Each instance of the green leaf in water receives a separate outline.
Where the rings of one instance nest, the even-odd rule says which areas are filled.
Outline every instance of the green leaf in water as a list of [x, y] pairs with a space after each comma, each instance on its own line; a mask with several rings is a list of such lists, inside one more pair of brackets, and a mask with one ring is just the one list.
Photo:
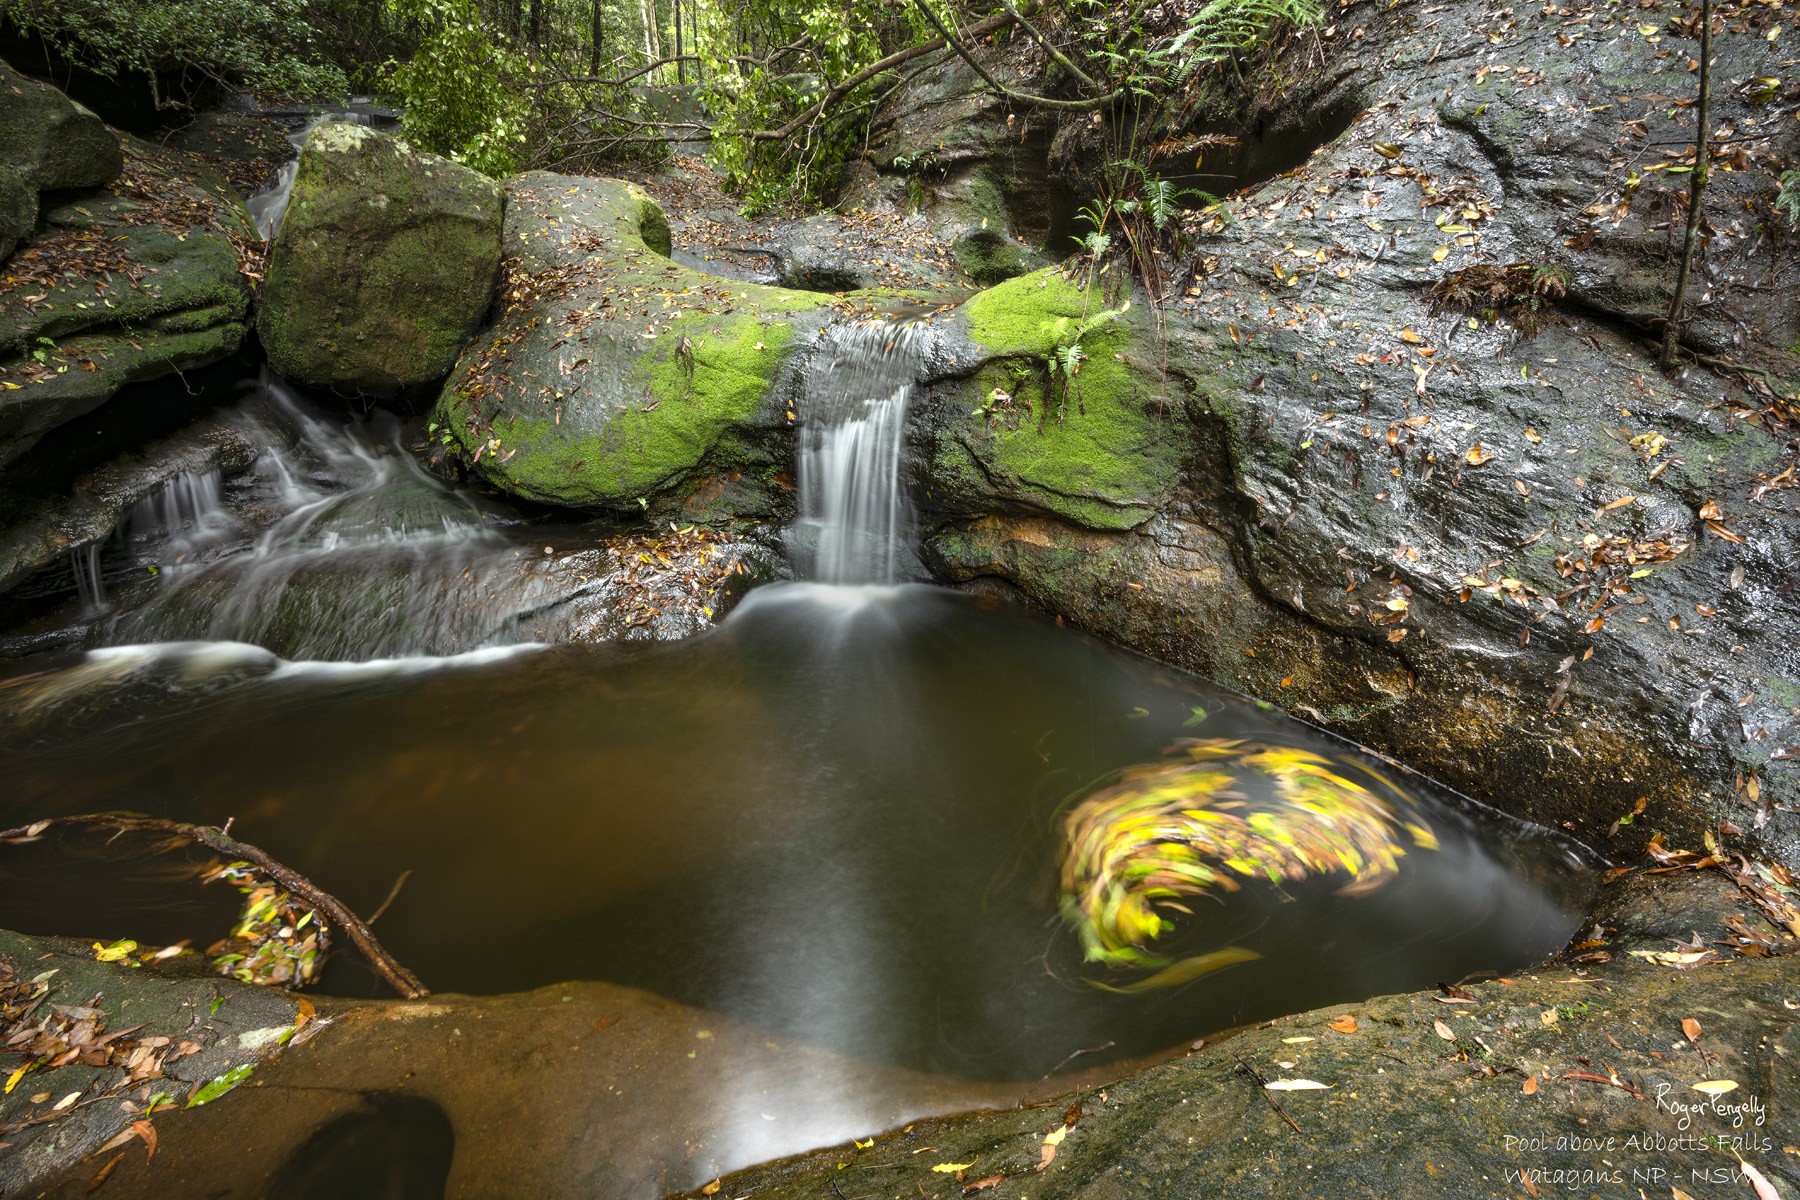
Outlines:
[[254, 1063], [244, 1063], [216, 1077], [200, 1088], [193, 1098], [188, 1101], [186, 1107], [190, 1108], [203, 1105], [219, 1098], [235, 1088], [250, 1076], [254, 1069]]
[[1204, 707], [1195, 706], [1190, 709], [1191, 717], [1183, 723], [1183, 728], [1193, 728], [1205, 722], [1210, 715]]
[[1122, 986], [1109, 985], [1095, 980], [1089, 980], [1091, 985], [1102, 990], [1122, 994], [1131, 994], [1185, 984], [1213, 972], [1238, 963], [1257, 960], [1263, 956], [1245, 947], [1229, 946], [1216, 951], [1183, 959], [1164, 969], [1142, 980]]

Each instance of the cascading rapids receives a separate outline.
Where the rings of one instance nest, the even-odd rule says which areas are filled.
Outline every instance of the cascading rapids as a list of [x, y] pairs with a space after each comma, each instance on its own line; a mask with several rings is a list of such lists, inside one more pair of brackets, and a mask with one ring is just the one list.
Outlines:
[[906, 411], [920, 369], [936, 336], [929, 321], [894, 322], [879, 320], [827, 327], [804, 372], [801, 443], [798, 458], [800, 513], [792, 537], [794, 555], [807, 577], [828, 584], [889, 584], [918, 575], [906, 543], [910, 516], [900, 478]]

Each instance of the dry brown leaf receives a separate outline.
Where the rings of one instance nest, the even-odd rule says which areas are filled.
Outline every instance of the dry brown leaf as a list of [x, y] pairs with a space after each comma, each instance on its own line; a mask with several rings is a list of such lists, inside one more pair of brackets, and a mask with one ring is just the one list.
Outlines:
[[1696, 1019], [1689, 1017], [1681, 1020], [1681, 1027], [1685, 1036], [1690, 1043], [1697, 1042], [1702, 1032], [1702, 1027]]
[[995, 1174], [978, 1179], [964, 1186], [961, 1192], [965, 1195], [970, 1195], [996, 1186], [1005, 1181], [1006, 1175]]
[[1438, 1037], [1444, 1040], [1453, 1042], [1457, 1040], [1455, 1032], [1442, 1020], [1434, 1020], [1433, 1028]]
[[1327, 1024], [1329, 1028], [1341, 1033], [1348, 1034], [1355, 1033], [1360, 1025], [1354, 1015], [1344, 1014], [1330, 1020]]
[[1535, 1095], [1538, 1090], [1538, 1079], [1534, 1076], [1528, 1076], [1522, 1086], [1522, 1093], [1526, 1095]]

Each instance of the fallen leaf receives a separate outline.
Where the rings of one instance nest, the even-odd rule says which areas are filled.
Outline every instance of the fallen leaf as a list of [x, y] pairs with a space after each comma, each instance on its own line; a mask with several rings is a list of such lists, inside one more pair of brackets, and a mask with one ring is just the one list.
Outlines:
[[1298, 1044], [1311, 1042], [1317, 1039], [1307, 1036], [1294, 1037], [1284, 1038], [1281, 1040], [1285, 1044]]
[[1401, 340], [1410, 344], [1422, 344], [1425, 339], [1415, 330], [1409, 327], [1401, 329], [1399, 336]]
[[1740, 1157], [1737, 1164], [1744, 1177], [1750, 1181], [1759, 1200], [1781, 1200], [1780, 1194], [1769, 1180], [1756, 1168]]
[[1494, 456], [1491, 452], [1485, 449], [1481, 443], [1476, 443], [1463, 454], [1464, 461], [1472, 466], [1482, 465], [1492, 460]]
[[1692, 1089], [1713, 1096], [1722, 1095], [1737, 1089], [1739, 1085], [1737, 1082], [1729, 1080], [1708, 1080], [1698, 1082], [1690, 1085]]
[[703, 1196], [712, 1196], [716, 1194], [721, 1190], [722, 1182], [720, 1179], [716, 1179], [711, 1182], [703, 1186], [700, 1190]]
[[940, 1163], [935, 1165], [931, 1168], [934, 1173], [953, 1174], [965, 1170], [974, 1165], [973, 1161], [965, 1163]]
[[1005, 1180], [1006, 1176], [997, 1174], [984, 1177], [965, 1185], [962, 1190], [964, 1195], [969, 1195], [996, 1186]]
[[1453, 1042], [1457, 1040], [1457, 1035], [1443, 1020], [1434, 1020], [1433, 1025], [1434, 1031], [1441, 1039]]
[[1328, 1090], [1334, 1086], [1307, 1079], [1278, 1079], [1270, 1081], [1264, 1085], [1266, 1090], [1276, 1091]]
[[1358, 1021], [1353, 1015], [1343, 1014], [1329, 1021], [1328, 1027], [1338, 1032], [1346, 1034], [1354, 1033], [1358, 1028]]
[[1690, 1043], [1697, 1042], [1702, 1032], [1702, 1028], [1696, 1019], [1689, 1017], [1681, 1020], [1681, 1027], [1685, 1036]]
[[1522, 1093], [1526, 1095], [1535, 1095], [1538, 1090], [1538, 1081], [1536, 1076], [1528, 1076], [1522, 1086]]

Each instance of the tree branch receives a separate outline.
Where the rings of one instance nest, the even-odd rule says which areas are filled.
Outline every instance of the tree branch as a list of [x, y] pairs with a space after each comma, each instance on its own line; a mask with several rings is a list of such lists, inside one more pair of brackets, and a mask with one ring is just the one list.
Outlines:
[[568, 76], [542, 81], [532, 82], [526, 85], [537, 90], [566, 84], [577, 84], [611, 86], [624, 86], [664, 66], [680, 63], [701, 61], [700, 56], [693, 54], [683, 54], [659, 59], [625, 76], [611, 78], [594, 75], [578, 76]]
[[[981, 78], [994, 93], [1012, 102], [1067, 111], [1090, 111], [1113, 106], [1125, 93], [1121, 90], [1082, 100], [1064, 100], [1018, 92], [998, 82], [957, 39], [923, 0], [913, 0], [914, 4], [938, 31], [946, 42]], [[977, 34], [978, 26], [971, 26], [966, 32], [972, 35]], [[1009, 6], [1007, 20], [1012, 20]]]
[[[826, 95], [777, 129], [754, 131], [747, 136], [756, 141], [777, 141], [786, 139], [861, 84], [907, 61], [945, 49], [948, 42], [940, 38], [913, 46], [890, 55], [864, 68], [831, 88]], [[1012, 16], [997, 14], [969, 27], [966, 32], [972, 36], [982, 36], [1012, 23]]]
[[1021, 28], [1049, 54], [1054, 61], [1061, 66], [1092, 92], [1098, 93], [1104, 90], [1101, 85], [1069, 59], [1046, 37], [1006, 0], [1002, 0], [1001, 7], [1012, 19]]
[[0, 832], [0, 843], [34, 842], [48, 827], [61, 826], [113, 828], [124, 831], [172, 834], [186, 838], [232, 858], [250, 862], [270, 878], [345, 931], [381, 977], [403, 997], [411, 1001], [430, 995], [426, 987], [383, 948], [371, 930], [344, 904], [256, 846], [230, 838], [223, 829], [163, 819], [93, 814], [50, 818]]

